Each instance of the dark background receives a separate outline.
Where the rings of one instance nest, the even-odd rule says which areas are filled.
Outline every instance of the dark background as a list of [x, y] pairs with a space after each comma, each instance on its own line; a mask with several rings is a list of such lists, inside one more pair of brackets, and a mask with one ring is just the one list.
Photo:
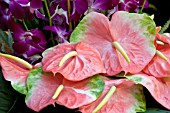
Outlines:
[[[148, 0], [150, 4], [153, 4], [157, 9], [158, 10], [151, 9], [153, 8], [144, 9], [143, 12], [147, 12], [149, 14], [154, 14], [155, 18], [154, 16], [154, 20], [157, 26], [163, 26], [170, 18], [170, 0]], [[170, 33], [170, 28], [169, 28], [165, 31]]]

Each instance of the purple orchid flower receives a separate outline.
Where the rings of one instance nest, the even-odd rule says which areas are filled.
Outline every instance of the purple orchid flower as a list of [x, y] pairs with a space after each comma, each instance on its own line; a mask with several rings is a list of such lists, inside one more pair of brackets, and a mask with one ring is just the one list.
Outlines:
[[67, 42], [68, 39], [71, 34], [72, 31], [71, 30], [67, 32], [65, 27], [59, 26], [48, 26], [44, 27], [45, 30], [49, 30], [57, 34], [56, 39], [59, 43], [63, 43]]
[[[88, 0], [88, 8], [89, 12], [92, 11], [105, 10], [111, 9], [113, 5], [113, 2], [112, 1], [116, 2], [115, 1], [116, 0], [93, 0]], [[117, 0], [116, 1], [119, 1]]]
[[[138, 8], [142, 6], [144, 2], [144, 0], [123, 0], [125, 1], [121, 1], [118, 5], [118, 10], [131, 11], [135, 11], [136, 13], [139, 9]], [[144, 8], [148, 8], [149, 6], [149, 4], [147, 0], [146, 1], [144, 7]]]
[[52, 4], [49, 8], [52, 20], [53, 24], [53, 25], [58, 26], [56, 25], [65, 26], [66, 27], [68, 23], [68, 18], [67, 11], [66, 11], [59, 7], [59, 4], [55, 3], [56, 4]]
[[19, 19], [23, 19], [24, 17], [24, 11], [22, 5], [25, 5], [29, 3], [29, 0], [4, 0], [8, 5], [9, 3], [9, 8], [13, 16]]
[[0, 2], [0, 20], [1, 24], [0, 22], [0, 28], [8, 28], [9, 27], [9, 23], [12, 19], [12, 14], [8, 6], [5, 2], [1, 1]]
[[43, 32], [39, 31], [38, 29], [34, 29], [27, 31], [25, 31], [18, 26], [19, 25], [14, 25], [15, 27], [16, 28], [11, 30], [13, 30], [13, 40], [14, 38], [13, 48], [17, 55], [20, 56], [24, 57], [26, 59], [30, 62], [33, 63], [40, 59], [42, 57], [39, 54], [43, 52], [46, 48], [46, 43], [47, 43], [45, 39], [45, 34], [44, 36]]
[[[24, 14], [28, 15], [27, 14], [27, 13], [30, 14], [32, 14], [33, 15], [35, 11], [35, 13], [38, 18], [42, 18], [45, 16], [39, 12], [38, 9], [42, 8], [42, 1], [40, 0], [30, 0], [32, 1], [28, 0], [4, 0], [8, 5], [9, 3], [9, 7], [11, 11], [13, 16], [19, 19], [23, 19], [24, 18]], [[29, 9], [30, 13], [26, 12], [25, 13], [25, 9], [23, 9], [27, 7], [29, 7]], [[26, 11], [28, 11], [27, 9]]]

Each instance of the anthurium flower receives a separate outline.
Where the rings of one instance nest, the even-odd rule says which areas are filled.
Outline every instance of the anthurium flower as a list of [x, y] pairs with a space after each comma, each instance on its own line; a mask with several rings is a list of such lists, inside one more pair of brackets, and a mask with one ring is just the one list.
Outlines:
[[0, 65], [2, 69], [2, 70], [5, 80], [10, 81], [13, 88], [17, 91], [23, 94], [26, 94], [27, 93], [26, 82], [28, 75], [28, 74], [32, 68], [32, 65], [21, 59], [17, 57], [10, 55], [0, 53]]
[[[41, 58], [39, 54], [39, 53], [43, 52], [46, 48], [46, 42], [47, 44], [45, 37], [45, 36], [42, 31], [40, 31], [37, 29], [32, 29], [28, 31], [25, 31], [18, 26], [16, 25], [14, 30], [13, 28], [13, 38], [14, 40], [13, 47], [15, 51], [18, 55], [22, 56], [31, 62], [35, 62], [36, 61], [40, 58]], [[38, 57], [33, 57], [36, 55]]]
[[[132, 113], [141, 112], [145, 112], [146, 108], [146, 105], [143, 93], [143, 89], [141, 85], [137, 85], [130, 81], [126, 79], [112, 80], [106, 80], [105, 78], [104, 83], [105, 81], [105, 86], [104, 90], [98, 99], [90, 104], [80, 107], [79, 110], [80, 111], [83, 113]], [[106, 99], [106, 103], [105, 101]]]
[[119, 11], [114, 14], [113, 15], [111, 21], [109, 21], [107, 17], [102, 14], [94, 12], [92, 12], [85, 16], [80, 23], [76, 28], [71, 35], [70, 40], [71, 43], [76, 43], [74, 42], [82, 41], [92, 46], [97, 49], [100, 53], [106, 70], [108, 75], [114, 75], [122, 71], [133, 73], [137, 73], [141, 71], [151, 60], [155, 54], [156, 50], [154, 45], [154, 41], [156, 32], [156, 27], [154, 21], [148, 16], [144, 14], [129, 13], [124, 11]]
[[[166, 44], [168, 45], [157, 45], [157, 52], [160, 52], [156, 54], [155, 55], [151, 61], [149, 63], [144, 69], [143, 72], [147, 73], [148, 74], [159, 78], [166, 77], [170, 77], [170, 54], [169, 55], [170, 49], [170, 45]], [[160, 54], [163, 56], [158, 55]]]
[[62, 85], [63, 83], [64, 87], [64, 88], [61, 93], [56, 100], [57, 103], [71, 109], [77, 108], [81, 106], [86, 105], [96, 100], [101, 94], [104, 88], [105, 84], [103, 80], [102, 81], [102, 76], [98, 75], [95, 75], [91, 77], [81, 81], [76, 82], [70, 81], [66, 80], [68, 79], [63, 79]]
[[157, 33], [156, 36], [157, 39], [165, 43], [170, 44], [170, 33], [165, 33], [161, 34]]
[[104, 88], [104, 83], [101, 77], [102, 76], [97, 75], [79, 82], [72, 82], [65, 79], [64, 79], [62, 75], [57, 73], [55, 76], [51, 73], [49, 73], [43, 72], [41, 67], [34, 69], [30, 72], [27, 80], [28, 92], [26, 96], [26, 103], [28, 107], [38, 112], [39, 111], [48, 105], [57, 103], [65, 106], [69, 108], [76, 108], [80, 106], [88, 104], [92, 102], [98, 98], [102, 92]]
[[145, 74], [140, 73], [142, 74], [136, 74], [131, 76], [127, 76], [128, 79], [133, 81], [138, 84], [140, 84], [147, 88], [148, 90], [157, 102], [158, 102], [165, 107], [170, 110], [170, 95], [169, 97], [170, 91], [170, 83], [169, 79], [170, 81], [169, 77], [161, 78], [155, 78], [154, 76], [150, 76]]
[[87, 44], [86, 44], [82, 42], [78, 42], [80, 43], [73, 44], [65, 43], [58, 45], [52, 49], [49, 49], [52, 51], [48, 51], [48, 50], [43, 53], [43, 60], [42, 58], [43, 70], [46, 72], [53, 72], [55, 76], [56, 73], [60, 73], [67, 79], [73, 81], [77, 81], [82, 80], [86, 78], [94, 75], [100, 73], [105, 73], [105, 70], [100, 55], [97, 50]]

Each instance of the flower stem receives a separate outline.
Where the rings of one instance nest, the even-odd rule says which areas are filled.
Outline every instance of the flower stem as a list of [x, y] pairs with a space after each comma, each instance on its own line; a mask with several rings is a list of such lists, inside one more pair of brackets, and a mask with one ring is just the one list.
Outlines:
[[23, 22], [22, 20], [24, 26], [27, 31], [28, 31], [28, 28], [23, 18]]
[[[70, 0], [67, 0], [67, 6], [68, 18], [69, 19], [71, 15], [70, 6]], [[72, 30], [72, 24], [73, 23], [69, 22], [69, 30]]]
[[[49, 20], [49, 25], [52, 26], [52, 20], [48, 6], [47, 2], [48, 1], [44, 0], [45, 6]], [[51, 40], [53, 45], [55, 45], [55, 42], [53, 38], [53, 33], [51, 31]]]
[[51, 25], [52, 27], [52, 20], [50, 14], [50, 13], [47, 2], [48, 1], [44, 0], [45, 6], [49, 20], [50, 27]]
[[139, 12], [139, 14], [141, 14], [143, 10], [144, 6], [146, 2], [146, 0], [144, 0], [143, 4]]

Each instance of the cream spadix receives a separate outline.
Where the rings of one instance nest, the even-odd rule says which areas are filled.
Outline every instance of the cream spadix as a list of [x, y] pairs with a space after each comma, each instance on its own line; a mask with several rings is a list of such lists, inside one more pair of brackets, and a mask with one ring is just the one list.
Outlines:
[[34, 68], [33, 67], [33, 66], [24, 60], [18, 57], [6, 54], [0, 53], [0, 56], [13, 60], [21, 64], [27, 68], [30, 69]]
[[92, 113], [97, 113], [107, 102], [116, 90], [116, 87], [114, 86], [112, 86], [109, 91], [104, 98], [99, 104], [93, 111]]
[[164, 60], [168, 61], [166, 60], [168, 60], [166, 56], [161, 52], [158, 50], [156, 50], [156, 54]]
[[160, 45], [164, 45], [165, 44], [161, 41], [158, 41], [157, 39], [156, 43]]
[[122, 47], [116, 40], [115, 42], [113, 42], [114, 47], [120, 52], [128, 63], [130, 63], [130, 60], [124, 49]]
[[52, 98], [52, 99], [56, 99], [62, 90], [63, 90], [64, 86], [62, 85], [60, 85], [56, 90]]
[[76, 51], [72, 51], [68, 53], [61, 59], [61, 61], [59, 63], [59, 67], [61, 67], [64, 63], [65, 61], [74, 56], [77, 56], [77, 52]]

